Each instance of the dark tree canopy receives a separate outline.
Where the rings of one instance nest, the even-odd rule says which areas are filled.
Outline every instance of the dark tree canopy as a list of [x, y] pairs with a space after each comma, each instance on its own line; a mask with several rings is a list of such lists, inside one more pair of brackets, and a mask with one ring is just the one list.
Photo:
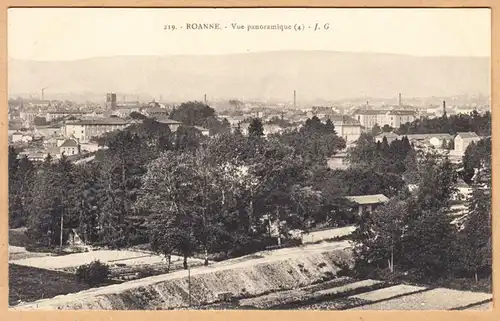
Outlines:
[[482, 115], [475, 111], [468, 115], [462, 114], [449, 116], [445, 116], [438, 118], [428, 118], [418, 119], [410, 123], [402, 124], [396, 132], [401, 135], [410, 134], [446, 133], [453, 135], [459, 132], [475, 132], [481, 136], [487, 136], [491, 135], [491, 113], [487, 112]]
[[250, 122], [248, 129], [249, 136], [254, 137], [260, 137], [264, 136], [264, 130], [263, 125], [260, 119], [258, 118], [253, 118]]

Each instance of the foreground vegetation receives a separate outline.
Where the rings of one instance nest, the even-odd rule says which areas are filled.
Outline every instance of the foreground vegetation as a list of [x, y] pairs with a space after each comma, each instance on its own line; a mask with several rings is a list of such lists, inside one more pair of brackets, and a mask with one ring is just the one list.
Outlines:
[[[17, 150], [9, 149], [9, 223], [11, 227], [26, 226], [30, 240], [40, 246], [54, 248], [66, 241], [70, 229], [76, 229], [86, 243], [114, 248], [124, 248], [148, 242], [152, 250], [166, 257], [169, 267], [171, 254], [182, 255], [187, 269], [187, 258], [193, 256], [208, 258], [214, 256], [227, 258], [256, 252], [272, 245], [280, 247], [294, 242], [290, 232], [296, 229], [305, 230], [325, 226], [358, 225], [353, 240], [356, 245], [356, 277], [364, 278], [388, 273], [393, 277], [409, 275], [417, 281], [467, 277], [476, 282], [491, 276], [491, 138], [470, 145], [459, 168], [446, 157], [417, 151], [407, 139], [376, 143], [370, 135], [364, 133], [355, 146], [348, 150], [349, 167], [345, 170], [328, 170], [326, 160], [347, 145], [337, 134], [331, 121], [321, 122], [316, 116], [310, 119], [299, 129], [264, 138], [263, 127], [259, 119], [252, 119], [248, 137], [228, 131], [228, 124], [215, 118], [213, 109], [201, 103], [185, 103], [172, 113], [172, 117], [185, 124], [172, 133], [168, 126], [149, 119], [123, 130], [107, 134], [99, 140], [108, 149], [100, 150], [92, 162], [74, 166], [65, 156], [56, 162], [49, 157], [42, 163], [32, 163], [27, 158], [17, 159]], [[451, 225], [450, 206], [459, 176], [471, 184], [474, 193], [468, 200], [468, 214], [463, 224]], [[462, 130], [461, 122], [489, 131], [488, 116], [472, 115], [466, 118], [419, 121], [405, 126], [409, 128], [433, 127], [433, 132], [443, 132], [450, 123], [454, 130]], [[392, 200], [369, 216], [366, 212], [359, 218], [351, 212], [352, 204], [344, 196], [383, 194]], [[215, 136], [205, 138], [193, 125], [209, 127]], [[409, 183], [418, 186], [412, 193], [408, 188]]]
[[73, 274], [30, 267], [22, 266], [14, 264], [9, 264], [9, 305], [14, 305], [20, 302], [30, 302], [46, 298], [50, 298], [59, 295], [83, 291], [90, 287], [86, 284], [78, 282]]

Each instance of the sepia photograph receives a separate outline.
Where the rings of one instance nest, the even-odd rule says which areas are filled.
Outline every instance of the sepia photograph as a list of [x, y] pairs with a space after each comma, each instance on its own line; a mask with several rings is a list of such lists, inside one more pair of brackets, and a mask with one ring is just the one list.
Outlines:
[[493, 308], [492, 280], [491, 9], [474, 8], [9, 8], [7, 16], [8, 144], [8, 310], [359, 310], [466, 310], [487, 311]]

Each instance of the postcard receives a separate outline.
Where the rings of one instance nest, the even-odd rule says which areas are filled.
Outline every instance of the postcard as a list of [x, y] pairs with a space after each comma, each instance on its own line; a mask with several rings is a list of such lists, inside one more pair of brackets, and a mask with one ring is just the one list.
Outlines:
[[490, 9], [468, 8], [168, 8], [12, 8], [8, 10], [8, 220], [9, 310], [404, 310], [492, 310], [492, 273], [491, 16]]

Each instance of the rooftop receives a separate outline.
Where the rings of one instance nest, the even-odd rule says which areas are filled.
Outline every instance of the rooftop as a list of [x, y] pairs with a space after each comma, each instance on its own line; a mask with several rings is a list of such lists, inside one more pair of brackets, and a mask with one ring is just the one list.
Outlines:
[[416, 111], [412, 110], [393, 110], [389, 112], [389, 115], [398, 115], [403, 116], [407, 115], [410, 116], [414, 116], [416, 113]]
[[330, 116], [326, 116], [325, 119], [329, 119], [333, 122], [339, 124], [337, 123], [341, 123], [341, 125], [351, 125], [358, 126], [361, 124], [357, 120], [347, 115], [328, 115]]
[[479, 138], [479, 136], [474, 132], [461, 132], [457, 133], [457, 136], [460, 136], [462, 138]]
[[385, 195], [381, 194], [377, 194], [373, 195], [353, 196], [347, 196], [346, 198], [350, 201], [358, 204], [359, 205], [379, 204], [387, 202], [389, 200]]
[[363, 109], [356, 109], [353, 114], [368, 115], [375, 115], [384, 114], [388, 112], [387, 110], [381, 110]]
[[393, 132], [384, 132], [386, 133], [382, 133], [374, 137], [377, 138], [384, 138], [382, 137], [391, 138], [399, 138], [399, 135], [398, 135]]
[[451, 139], [453, 138], [450, 134], [446, 133], [436, 133], [432, 134], [414, 134], [404, 135], [410, 140], [424, 140], [430, 138], [436, 138], [447, 139]]
[[168, 110], [166, 108], [156, 107], [149, 107], [143, 110], [146, 112], [149, 113], [168, 113]]
[[124, 125], [128, 123], [127, 121], [120, 118], [112, 117], [111, 118], [99, 119], [93, 119], [83, 120], [71, 123], [67, 123], [69, 124], [76, 125]]
[[72, 110], [71, 110], [58, 110], [54, 111], [48, 111], [47, 114], [86, 114], [91, 112], [82, 111]]
[[73, 139], [68, 139], [63, 142], [60, 147], [78, 147], [78, 143]]
[[171, 125], [180, 124], [178, 125], [182, 124], [181, 122], [171, 119], [166, 116], [158, 116], [160, 117], [156, 117], [155, 120], [160, 123], [167, 124], [173, 124]]
[[195, 128], [201, 131], [207, 131], [210, 130], [203, 127], [197, 126], [192, 126]]

